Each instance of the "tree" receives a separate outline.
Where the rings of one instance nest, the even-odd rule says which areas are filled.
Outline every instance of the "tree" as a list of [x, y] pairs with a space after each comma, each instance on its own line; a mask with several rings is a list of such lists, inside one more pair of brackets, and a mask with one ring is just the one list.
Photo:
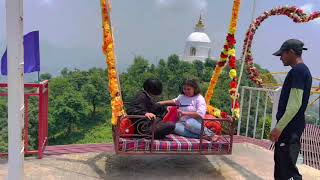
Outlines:
[[142, 56], [138, 56], [136, 57], [135, 57], [133, 65], [131, 65], [128, 69], [128, 73], [130, 73], [130, 74], [138, 76], [144, 73], [149, 69], [149, 65], [148, 60], [144, 59]]
[[79, 125], [79, 123], [87, 118], [88, 110], [89, 108], [87, 103], [83, 98], [80, 93], [76, 91], [71, 91], [73, 92], [66, 92], [62, 95], [58, 97], [57, 98], [54, 102], [53, 112], [52, 113], [56, 120], [55, 123], [56, 131], [60, 131], [65, 132], [67, 137], [68, 136], [75, 130], [76, 125]]
[[[264, 126], [263, 139], [268, 139], [269, 137], [269, 136], [271, 129], [270, 129], [272, 121], [272, 117], [270, 116], [266, 116], [265, 124]], [[262, 131], [263, 125], [263, 117], [259, 117], [258, 129], [256, 135], [256, 137], [261, 138]]]
[[104, 72], [102, 71], [92, 71], [88, 78], [88, 82], [83, 86], [82, 85], [81, 91], [84, 97], [87, 101], [92, 107], [92, 112], [91, 117], [94, 118], [96, 114], [96, 112], [97, 106], [102, 105], [106, 105], [107, 102], [110, 101], [110, 97], [107, 90], [107, 84], [106, 80], [102, 74], [100, 74]]
[[62, 69], [61, 72], [61, 76], [66, 77], [69, 75], [70, 71], [69, 72], [68, 67], [67, 69], [66, 67]]
[[49, 73], [44, 73], [40, 75], [40, 81], [46, 80], [50, 80], [52, 77], [53, 76]]
[[213, 68], [215, 67], [216, 63], [217, 62], [209, 58], [208, 57], [205, 61], [204, 66], [207, 67], [214, 69]]
[[177, 69], [179, 66], [180, 61], [178, 56], [174, 54], [172, 56], [171, 54], [168, 58], [168, 62], [167, 63], [168, 69], [172, 72], [176, 70], [179, 70]]
[[194, 70], [195, 68], [197, 77], [201, 77], [200, 78], [203, 76], [204, 70], [204, 65], [202, 61], [197, 60], [193, 62]]
[[[51, 80], [49, 86], [49, 98], [51, 98], [55, 98], [63, 94], [68, 91], [72, 91], [74, 89], [72, 85], [68, 79], [64, 77], [58, 77]], [[51, 99], [50, 99], [49, 104], [51, 101]]]
[[84, 71], [80, 71], [79, 69], [75, 69], [74, 71], [69, 74], [69, 80], [75, 89], [75, 90], [80, 91], [83, 85], [87, 83], [88, 81], [88, 72]]

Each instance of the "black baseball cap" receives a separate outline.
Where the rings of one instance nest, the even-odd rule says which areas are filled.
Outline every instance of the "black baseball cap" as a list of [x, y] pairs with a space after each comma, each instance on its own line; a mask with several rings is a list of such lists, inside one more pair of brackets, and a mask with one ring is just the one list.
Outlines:
[[281, 56], [281, 55], [284, 51], [291, 50], [292, 50], [297, 54], [301, 55], [303, 50], [307, 50], [307, 48], [303, 48], [304, 44], [302, 41], [295, 39], [290, 39], [286, 41], [281, 45], [281, 46], [279, 50], [272, 54], [275, 56]]

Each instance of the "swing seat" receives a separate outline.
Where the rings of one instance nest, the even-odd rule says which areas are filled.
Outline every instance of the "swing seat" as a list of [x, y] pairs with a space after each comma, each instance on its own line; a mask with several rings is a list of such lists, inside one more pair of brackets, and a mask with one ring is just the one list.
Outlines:
[[[234, 122], [232, 118], [228, 117], [224, 119], [211, 118], [207, 118], [203, 119], [202, 124], [202, 133], [204, 128], [204, 121], [217, 121], [221, 123], [225, 129], [222, 133], [221, 138], [216, 142], [212, 142], [205, 140], [201, 135], [201, 139], [188, 138], [181, 136], [173, 134], [167, 135], [165, 139], [158, 140], [154, 139], [153, 135], [123, 134], [119, 131], [119, 126], [122, 120], [129, 119], [137, 119], [146, 118], [143, 116], [129, 115], [118, 119], [117, 125], [113, 127], [113, 134], [115, 149], [116, 154], [129, 155], [161, 154], [171, 154], [175, 155], [182, 154], [180, 155], [196, 154], [219, 155], [226, 155], [232, 153], [232, 148], [234, 128]], [[154, 125], [153, 123], [152, 131], [154, 132]]]
[[[165, 139], [159, 140], [153, 140], [152, 146], [155, 152], [190, 152], [199, 151], [200, 147], [200, 139], [188, 138], [173, 134], [169, 134]], [[133, 152], [146, 151], [146, 152], [150, 151], [151, 144], [151, 140], [146, 138], [120, 138], [119, 145], [119, 151], [126, 152]], [[223, 137], [218, 141], [212, 143], [206, 140], [202, 140], [202, 150], [208, 152], [227, 153], [230, 148], [230, 144]]]

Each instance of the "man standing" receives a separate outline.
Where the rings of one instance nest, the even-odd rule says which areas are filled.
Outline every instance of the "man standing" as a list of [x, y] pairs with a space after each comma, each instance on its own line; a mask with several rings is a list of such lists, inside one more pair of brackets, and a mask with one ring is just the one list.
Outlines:
[[272, 55], [279, 56], [281, 61], [282, 61], [284, 66], [291, 66], [292, 69], [288, 72], [283, 85], [279, 101], [278, 110], [276, 117], [277, 119], [277, 124], [270, 134], [270, 139], [275, 143], [274, 162], [275, 160], [274, 178], [277, 180], [289, 180], [287, 179], [301, 180], [302, 177], [297, 168], [296, 163], [299, 153], [301, 145], [300, 144], [300, 139], [305, 127], [305, 116], [304, 114], [308, 104], [312, 82], [312, 77], [308, 68], [303, 62], [302, 57], [302, 51], [308, 49], [303, 47], [304, 43], [296, 39], [291, 39], [284, 42], [279, 50]]

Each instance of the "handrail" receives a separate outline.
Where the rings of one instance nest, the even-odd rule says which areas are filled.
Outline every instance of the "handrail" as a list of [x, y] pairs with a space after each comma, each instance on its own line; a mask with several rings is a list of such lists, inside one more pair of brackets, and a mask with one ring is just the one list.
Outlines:
[[[24, 104], [25, 108], [24, 125], [24, 150], [25, 154], [37, 154], [39, 159], [41, 159], [43, 155], [43, 152], [45, 148], [48, 143], [48, 80], [46, 80], [39, 83], [34, 84], [32, 83], [28, 83], [24, 84], [24, 88], [30, 88], [37, 89], [37, 91], [27, 92], [24, 93], [25, 100]], [[39, 97], [38, 110], [39, 110], [38, 115], [38, 149], [36, 150], [29, 150], [28, 147], [28, 135], [29, 117], [28, 113], [29, 107], [29, 97]], [[5, 89], [8, 87], [7, 83], [0, 83], [0, 89]], [[0, 97], [5, 97], [8, 95], [7, 92], [2, 92], [4, 93], [0, 93]], [[5, 156], [8, 154], [6, 153], [0, 153], [0, 156]]]

